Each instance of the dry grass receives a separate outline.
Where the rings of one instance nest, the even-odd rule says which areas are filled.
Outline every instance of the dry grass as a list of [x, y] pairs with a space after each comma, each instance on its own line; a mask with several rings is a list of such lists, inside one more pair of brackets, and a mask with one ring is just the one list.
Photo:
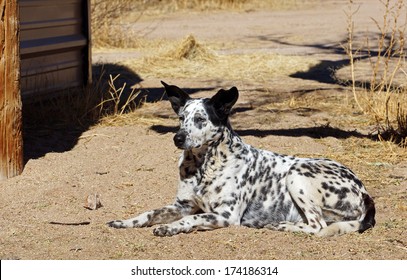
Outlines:
[[131, 112], [124, 114], [111, 115], [107, 115], [100, 119], [97, 125], [106, 126], [115, 126], [117, 127], [129, 125], [146, 125], [148, 126], [169, 124], [169, 120], [156, 115], [155, 111], [156, 112], [162, 110], [162, 108], [156, 105], [159, 103], [145, 103], [142, 110], [135, 110]]
[[183, 40], [174, 48], [174, 46], [170, 46], [168, 51], [163, 52], [163, 54], [158, 56], [164, 59], [173, 60], [177, 61], [185, 59], [190, 60], [195, 60], [199, 61], [208, 62], [214, 61], [215, 55], [208, 49], [203, 46], [197, 42], [194, 36], [190, 35]]
[[118, 83], [117, 80], [120, 75], [115, 76], [109, 75], [104, 71], [97, 76], [94, 76], [93, 84], [85, 88], [75, 88], [67, 90], [54, 97], [45, 100], [41, 99], [31, 104], [27, 104], [24, 108], [24, 119], [29, 122], [25, 125], [31, 127], [35, 127], [39, 124], [47, 128], [55, 127], [74, 126], [87, 127], [100, 121], [110, 116], [115, 116], [119, 117], [134, 110], [138, 105], [140, 101], [138, 98], [141, 91], [135, 88], [129, 90], [126, 83]]
[[[353, 44], [353, 34], [354, 30], [353, 21], [353, 17], [357, 14], [357, 10], [354, 6], [353, 0], [349, 0], [349, 9], [347, 13], [348, 19], [348, 43], [345, 47], [350, 59], [352, 83], [352, 91], [355, 99], [359, 107], [364, 113], [369, 115], [376, 120], [379, 135], [384, 139], [389, 139], [401, 144], [403, 146], [407, 146], [407, 86], [405, 81], [407, 80], [406, 55], [405, 50], [406, 46], [405, 41], [405, 37], [407, 25], [407, 6], [403, 0], [386, 0], [380, 1], [383, 7], [384, 12], [382, 22], [373, 19], [379, 32], [376, 40], [367, 40], [366, 46], [369, 64], [364, 64], [365, 67], [357, 67], [357, 60], [364, 48], [354, 49]], [[367, 73], [370, 77], [365, 84], [360, 88], [357, 84], [358, 79]]]
[[[106, 46], [121, 45], [126, 43], [122, 40], [126, 40], [122, 34], [125, 33], [123, 29], [120, 25], [124, 17], [126, 17], [132, 9], [133, 0], [117, 0], [113, 1], [101, 0], [91, 0], [91, 19], [92, 41], [93, 46], [101, 47]], [[126, 34], [127, 37], [130, 34]]]
[[126, 61], [126, 66], [135, 70], [143, 77], [193, 78], [218, 80], [219, 79], [262, 81], [266, 81], [272, 77], [285, 76], [300, 71], [306, 71], [311, 67], [318, 63], [316, 60], [302, 56], [288, 56], [266, 53], [249, 53], [233, 54], [221, 53], [210, 47], [200, 43], [191, 35], [179, 42], [168, 42], [165, 44], [160, 44], [155, 48], [151, 45], [145, 57], [131, 61]]

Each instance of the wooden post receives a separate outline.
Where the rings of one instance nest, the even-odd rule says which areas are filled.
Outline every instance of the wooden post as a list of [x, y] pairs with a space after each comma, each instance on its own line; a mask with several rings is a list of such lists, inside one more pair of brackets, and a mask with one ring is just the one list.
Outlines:
[[19, 12], [17, 0], [0, 0], [0, 180], [12, 177], [20, 174], [23, 169], [22, 117], [22, 106], [20, 92], [20, 68], [19, 45]]

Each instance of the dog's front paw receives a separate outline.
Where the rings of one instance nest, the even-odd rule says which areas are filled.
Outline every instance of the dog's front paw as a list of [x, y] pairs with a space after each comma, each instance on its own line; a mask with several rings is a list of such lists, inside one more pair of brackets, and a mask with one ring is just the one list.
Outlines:
[[291, 222], [281, 221], [283, 222], [276, 223], [272, 223], [265, 226], [263, 227], [265, 228], [273, 230], [282, 231], [289, 231], [288, 228], [292, 227], [294, 224]]
[[115, 221], [111, 221], [106, 224], [110, 227], [117, 228], [127, 228], [128, 226], [121, 220], [113, 220]]
[[180, 232], [179, 231], [177, 228], [170, 227], [169, 225], [161, 225], [153, 230], [153, 234], [156, 236], [162, 236], [160, 237], [167, 236], [172, 236]]
[[271, 223], [264, 226], [264, 228], [272, 230], [282, 230], [278, 227], [280, 226], [279, 223], [274, 223], [276, 222], [272, 223]]

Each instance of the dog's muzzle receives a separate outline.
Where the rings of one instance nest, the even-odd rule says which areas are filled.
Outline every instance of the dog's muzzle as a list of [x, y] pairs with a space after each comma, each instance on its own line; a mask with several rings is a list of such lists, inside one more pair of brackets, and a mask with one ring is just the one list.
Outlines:
[[186, 134], [185, 132], [181, 130], [182, 131], [177, 132], [173, 139], [174, 141], [175, 146], [178, 148], [183, 149], [186, 139]]

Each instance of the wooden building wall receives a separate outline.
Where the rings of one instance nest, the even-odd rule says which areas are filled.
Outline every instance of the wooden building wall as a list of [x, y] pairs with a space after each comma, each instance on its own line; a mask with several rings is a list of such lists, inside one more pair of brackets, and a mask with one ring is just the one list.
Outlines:
[[22, 103], [31, 99], [51, 97], [66, 89], [90, 84], [92, 75], [91, 70], [90, 1], [89, 0], [0, 0], [0, 180], [18, 175], [23, 171], [22, 109]]

